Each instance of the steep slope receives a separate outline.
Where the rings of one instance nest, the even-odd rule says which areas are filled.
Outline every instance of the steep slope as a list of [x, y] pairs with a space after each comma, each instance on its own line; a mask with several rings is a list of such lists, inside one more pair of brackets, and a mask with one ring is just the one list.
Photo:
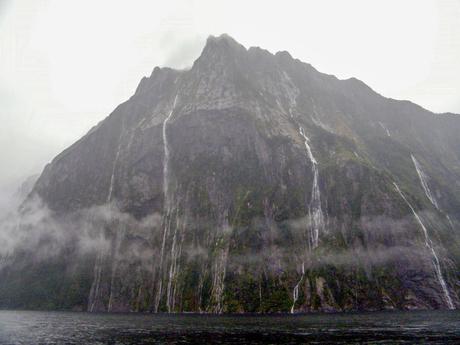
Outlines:
[[[356, 79], [342, 80], [321, 73], [284, 52], [273, 55], [259, 48], [246, 49], [226, 35], [209, 38], [203, 52], [189, 71], [155, 68], [150, 78], [143, 78], [134, 95], [85, 136], [54, 159], [43, 171], [22, 211], [28, 213], [28, 204], [39, 197], [62, 226], [68, 237], [78, 240], [82, 217], [91, 224], [92, 239], [103, 237], [107, 243], [83, 254], [71, 240], [57, 253], [24, 269], [17, 262], [28, 262], [25, 252], [13, 255], [0, 283], [0, 304], [6, 306], [67, 308], [76, 307], [93, 311], [159, 311], [254, 312], [410, 308], [453, 308], [459, 305], [460, 141], [460, 117], [452, 114], [435, 115], [412, 103], [384, 98]], [[43, 288], [54, 292], [40, 301], [32, 295]], [[94, 213], [94, 206], [105, 207], [103, 219]], [[61, 277], [51, 281], [39, 271]]]

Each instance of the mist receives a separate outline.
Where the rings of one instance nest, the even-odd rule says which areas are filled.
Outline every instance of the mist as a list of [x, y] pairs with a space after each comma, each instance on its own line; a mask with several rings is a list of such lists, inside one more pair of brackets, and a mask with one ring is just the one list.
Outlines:
[[[21, 257], [21, 253], [27, 253], [26, 262], [36, 264], [50, 259], [62, 257], [69, 249], [76, 258], [92, 255], [101, 254], [114, 258], [121, 257], [128, 262], [135, 262], [141, 259], [143, 269], [150, 271], [159, 260], [159, 256], [165, 224], [163, 215], [155, 212], [138, 220], [128, 213], [120, 211], [116, 201], [83, 209], [58, 216], [46, 206], [38, 196], [34, 195], [25, 202], [18, 202], [15, 208], [11, 208], [0, 216], [0, 269]], [[303, 262], [304, 268], [313, 270], [334, 266], [345, 270], [366, 268], [369, 272], [376, 267], [384, 267], [403, 259], [414, 262], [414, 258], [419, 258], [421, 267], [430, 265], [429, 256], [422, 239], [420, 229], [413, 227], [412, 236], [408, 236], [413, 221], [411, 217], [396, 219], [384, 216], [366, 217], [362, 219], [361, 226], [365, 235], [364, 243], [351, 238], [347, 239], [352, 234], [335, 234], [339, 238], [343, 236], [345, 241], [350, 241], [346, 248], [330, 248], [326, 251], [313, 253], [308, 246], [307, 225], [310, 221], [309, 216], [287, 220], [278, 224], [259, 217], [252, 218], [249, 229], [257, 234], [260, 241], [260, 247], [246, 250], [242, 255], [234, 254], [227, 270], [234, 273], [240, 272], [246, 267], [262, 267], [272, 275], [288, 269], [287, 263], [295, 262], [300, 273], [299, 263]], [[215, 224], [205, 220], [191, 222], [184, 216], [176, 220], [178, 224], [183, 224], [185, 236], [191, 236], [201, 229], [216, 227], [216, 239], [221, 236], [231, 243], [231, 238], [243, 238], [247, 227], [225, 227], [220, 234]], [[211, 259], [211, 250], [193, 242], [188, 244], [182, 249], [186, 263], [197, 261], [202, 262]], [[340, 222], [330, 216], [328, 220], [329, 231], [338, 232]], [[287, 229], [291, 240], [287, 248], [285, 234], [280, 228]], [[435, 215], [425, 211], [422, 218], [427, 219]]]

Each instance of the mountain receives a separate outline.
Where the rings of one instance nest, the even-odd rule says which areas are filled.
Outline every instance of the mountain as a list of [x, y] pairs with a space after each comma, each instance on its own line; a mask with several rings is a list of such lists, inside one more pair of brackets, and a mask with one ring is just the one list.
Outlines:
[[17, 248], [5, 258], [0, 277], [0, 306], [10, 308], [38, 308], [104, 311], [200, 312], [288, 312], [452, 308], [459, 307], [460, 277], [460, 116], [452, 114], [434, 114], [410, 102], [385, 98], [357, 79], [340, 80], [290, 56], [286, 51], [273, 54], [259, 48], [245, 48], [227, 35], [209, 38], [200, 56], [188, 71], [156, 67], [150, 76], [142, 79], [133, 96], [46, 166], [20, 211], [21, 220], [40, 211], [39, 222], [36, 217], [21, 227], [37, 240]]

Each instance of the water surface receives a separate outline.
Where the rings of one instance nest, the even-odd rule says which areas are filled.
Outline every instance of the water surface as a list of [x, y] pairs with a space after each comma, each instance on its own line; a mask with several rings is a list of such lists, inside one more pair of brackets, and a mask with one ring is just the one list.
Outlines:
[[460, 344], [460, 311], [379, 312], [369, 313], [262, 316], [258, 315], [238, 316], [180, 315], [128, 314], [100, 314], [63, 312], [0, 311], [0, 344], [115, 344], [120, 345], [143, 344], [293, 344], [407, 344], [419, 343], [440, 344]]

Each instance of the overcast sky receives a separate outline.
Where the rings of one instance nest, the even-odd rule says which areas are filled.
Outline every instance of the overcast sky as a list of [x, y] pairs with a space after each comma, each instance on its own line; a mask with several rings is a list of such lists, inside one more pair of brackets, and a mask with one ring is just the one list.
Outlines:
[[247, 47], [259, 46], [274, 52], [287, 49], [294, 57], [310, 63], [319, 70], [342, 78], [357, 77], [385, 96], [413, 101], [435, 112], [460, 112], [460, 0], [323, 0], [309, 1], [227, 0], [140, 1], [50, 0], [0, 0], [0, 192], [17, 187], [17, 183], [31, 174], [39, 172], [54, 156], [80, 137], [133, 93], [142, 76], [150, 75], [154, 66], [188, 67], [197, 58], [208, 35], [227, 33]]

